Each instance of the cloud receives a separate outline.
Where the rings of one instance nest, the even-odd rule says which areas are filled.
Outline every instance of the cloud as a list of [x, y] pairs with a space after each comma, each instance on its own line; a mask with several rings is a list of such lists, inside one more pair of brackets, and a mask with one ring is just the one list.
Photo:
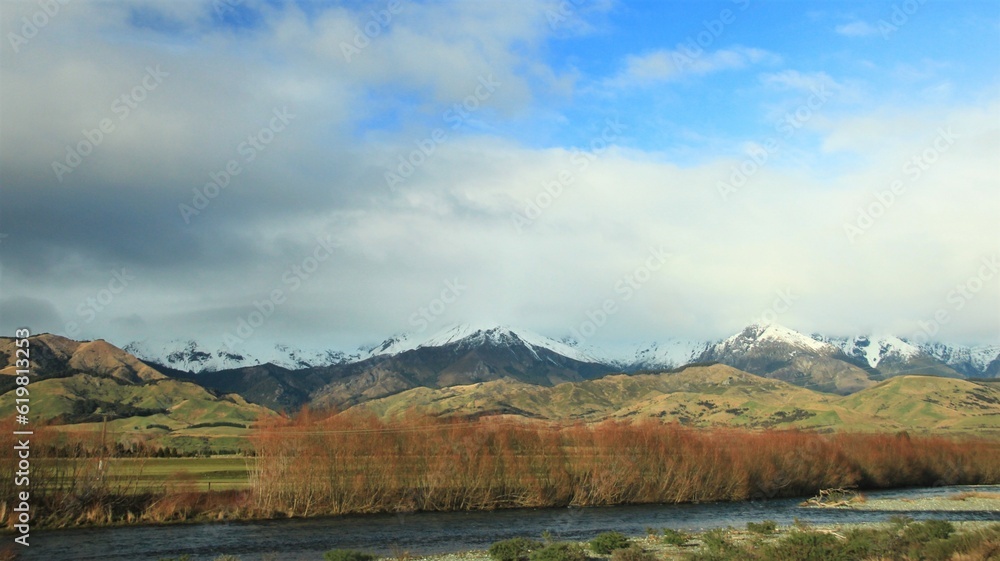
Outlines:
[[[404, 9], [348, 62], [342, 49], [371, 18], [367, 10], [323, 6], [307, 13], [296, 4], [251, 3], [253, 25], [234, 25], [213, 20], [211, 3], [190, 4], [138, 26], [126, 4], [71, 3], [20, 52], [0, 51], [0, 167], [3, 275], [0, 331], [18, 322], [53, 331], [75, 320], [83, 337], [103, 337], [120, 344], [142, 337], [219, 339], [279, 289], [285, 297], [247, 344], [299, 343], [345, 348], [418, 327], [410, 320], [455, 280], [468, 288], [434, 319], [433, 327], [461, 320], [506, 322], [556, 336], [567, 334], [610, 298], [621, 308], [597, 337], [647, 340], [672, 336], [717, 337], [739, 329], [770, 305], [777, 290], [791, 289], [802, 298], [780, 321], [805, 330], [849, 333], [863, 321], [905, 331], [944, 304], [949, 290], [995, 248], [995, 176], [997, 103], [936, 101], [929, 105], [839, 105], [856, 86], [850, 74], [825, 65], [807, 71], [784, 68], [779, 53], [740, 46], [693, 54], [666, 48], [612, 59], [608, 87], [640, 87], [742, 69], [738, 79], [693, 92], [687, 103], [636, 110], [579, 92], [575, 82], [593, 83], [608, 74], [565, 65], [542, 5], [458, 2], [443, 4], [404, 3]], [[809, 123], [809, 167], [790, 167], [791, 148], [783, 147], [731, 197], [722, 200], [717, 186], [747, 162], [719, 147], [764, 142], [747, 121], [766, 119], [771, 99], [801, 105], [813, 86], [837, 89], [836, 99]], [[937, 127], [952, 125], [962, 138], [853, 245], [842, 229], [933, 140]], [[1000, 291], [984, 289], [942, 332], [946, 339], [987, 339], [1000, 331], [994, 311]], [[104, 118], [115, 126], [60, 182], [51, 167], [98, 130]], [[661, 246], [672, 255], [640, 288], [621, 289]], [[690, 110], [719, 128], [688, 120], [639, 143], [641, 130]], [[599, 137], [610, 112], [619, 110], [626, 132], [609, 140]], [[169, 73], [155, 89], [139, 91], [149, 66]], [[476, 106], [458, 126], [447, 115], [471, 96]], [[490, 75], [501, 85], [483, 100], [475, 97], [481, 76]], [[270, 129], [276, 110], [296, 115], [281, 131]], [[409, 164], [405, 180], [390, 187], [385, 175]], [[124, 267], [134, 279], [119, 292], [113, 278]], [[321, 261], [314, 257], [326, 235], [337, 242]], [[114, 108], [123, 95], [134, 104], [124, 119]], [[180, 204], [200, 206], [188, 223], [181, 217]], [[704, 100], [724, 96], [729, 113]], [[445, 133], [442, 141], [428, 141], [436, 128]]]
[[827, 88], [837, 90], [844, 88], [825, 72], [804, 73], [794, 70], [786, 70], [775, 73], [765, 73], [760, 76], [761, 82], [766, 85], [775, 87], [781, 89], [791, 89], [805, 91], [810, 91]]
[[879, 29], [865, 21], [858, 20], [850, 23], [839, 25], [835, 27], [836, 33], [850, 37], [866, 37], [879, 34]]
[[606, 85], [617, 88], [647, 85], [668, 81], [677, 80], [688, 75], [705, 75], [726, 70], [740, 69], [757, 64], [773, 64], [781, 59], [778, 55], [762, 49], [737, 46], [729, 49], [722, 49], [711, 52], [693, 52], [688, 49], [680, 48], [673, 50], [658, 50], [642, 55], [629, 55], [624, 62], [624, 68], [614, 77], [606, 81]]

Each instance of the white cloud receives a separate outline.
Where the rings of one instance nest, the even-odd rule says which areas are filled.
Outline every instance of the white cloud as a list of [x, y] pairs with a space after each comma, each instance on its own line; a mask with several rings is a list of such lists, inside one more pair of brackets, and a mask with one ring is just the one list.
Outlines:
[[844, 88], [838, 83], [828, 74], [824, 72], [803, 73], [795, 70], [786, 70], [775, 73], [766, 73], [761, 75], [760, 79], [763, 84], [776, 87], [780, 89], [795, 89], [805, 91], [810, 91], [827, 88], [825, 89], [839, 90]]
[[[313, 20], [290, 6], [265, 12], [260, 28], [237, 33], [213, 29], [166, 46], [130, 27], [125, 14], [87, 3], [73, 3], [17, 57], [4, 49], [0, 78], [0, 171], [3, 182], [3, 292], [23, 322], [36, 310], [37, 327], [60, 331], [60, 323], [78, 318], [77, 306], [105, 286], [111, 270], [128, 265], [137, 280], [86, 327], [84, 335], [126, 342], [143, 326], [159, 337], [217, 337], [282, 281], [282, 273], [309, 254], [318, 235], [329, 233], [345, 242], [256, 335], [261, 342], [316, 339], [342, 347], [411, 328], [410, 315], [441, 292], [443, 280], [457, 278], [470, 287], [440, 321], [490, 318], [558, 336], [568, 332], [606, 299], [619, 297], [614, 283], [643, 263], [650, 248], [662, 245], [675, 256], [621, 307], [601, 336], [621, 339], [724, 335], [762, 313], [778, 290], [790, 288], [802, 297], [781, 321], [806, 330], [850, 331], [859, 324], [911, 325], [934, 311], [980, 256], [995, 251], [997, 107], [879, 108], [809, 122], [822, 136], [822, 149], [810, 152], [824, 167], [789, 170], [777, 156], [726, 202], [717, 189], [743, 158], [668, 160], [657, 152], [613, 147], [582, 167], [569, 149], [532, 147], [507, 139], [455, 130], [397, 190], [389, 190], [383, 174], [429, 133], [427, 127], [410, 125], [410, 112], [433, 116], [470, 92], [480, 74], [492, 72], [503, 85], [488, 101], [492, 109], [513, 114], [528, 110], [546, 88], [568, 89], [568, 78], [537, 55], [551, 32], [543, 15], [517, 4], [458, 2], [444, 6], [410, 3], [389, 28], [348, 64], [339, 48], [366, 14], [333, 8]], [[778, 55], [761, 49], [734, 47], [694, 55], [667, 49], [627, 58], [609, 86], [644, 85], [779, 62]], [[904, 161], [932, 141], [936, 126], [952, 124], [962, 139], [857, 242], [847, 243], [842, 225], [898, 174]], [[55, 181], [49, 163], [110, 111], [110, 102], [134, 86], [149, 64], [172, 73], [62, 186]], [[299, 116], [187, 227], [176, 208], [236, 154], [237, 145], [266, 124], [273, 108], [287, 105]], [[993, 285], [947, 327], [946, 339], [973, 339], [1000, 332], [995, 312], [1000, 294]], [[824, 73], [786, 70], [760, 76], [768, 94], [822, 87], [850, 89], [850, 81]], [[517, 232], [511, 218], [564, 171], [572, 175], [559, 196], [523, 231]], [[863, 157], [858, 164], [841, 169], [825, 160], [843, 155]], [[198, 25], [198, 15], [185, 8], [175, 18]], [[362, 124], [382, 120], [391, 124], [375, 131]], [[701, 128], [690, 135], [721, 136]]]
[[606, 85], [617, 88], [646, 85], [679, 79], [686, 75], [704, 75], [726, 70], [739, 69], [758, 64], [772, 64], [780, 61], [780, 56], [762, 49], [737, 46], [729, 49], [722, 49], [711, 52], [693, 52], [683, 47], [672, 50], [658, 50], [642, 55], [631, 55], [626, 58], [623, 69], [614, 77], [606, 81]]
[[858, 20], [853, 22], [836, 26], [835, 29], [836, 33], [850, 37], [865, 37], [879, 34], [879, 29], [865, 21]]

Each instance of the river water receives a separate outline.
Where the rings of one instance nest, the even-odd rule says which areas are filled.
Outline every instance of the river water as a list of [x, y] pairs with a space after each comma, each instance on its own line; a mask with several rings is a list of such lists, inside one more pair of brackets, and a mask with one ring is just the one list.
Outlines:
[[[257, 561], [267, 557], [284, 561], [319, 561], [325, 551], [336, 548], [351, 548], [386, 554], [404, 550], [415, 555], [488, 548], [494, 541], [519, 536], [538, 538], [546, 529], [557, 539], [586, 541], [601, 532], [613, 530], [636, 536], [644, 536], [646, 527], [697, 530], [729, 526], [743, 528], [748, 521], [774, 520], [784, 526], [797, 519], [813, 524], [880, 522], [895, 514], [904, 514], [916, 519], [983, 520], [1000, 521], [1000, 512], [892, 512], [802, 508], [800, 498], [753, 502], [545, 509], [523, 509], [487, 512], [420, 513], [401, 515], [372, 515], [188, 525], [140, 526], [32, 532], [30, 548], [17, 547], [25, 561], [125, 561], [154, 560], [189, 555], [192, 561], [209, 561], [221, 554], [233, 554], [245, 561]], [[932, 498], [968, 491], [971, 487], [955, 486], [864, 493], [869, 498]], [[976, 490], [1000, 492], [1000, 485]]]

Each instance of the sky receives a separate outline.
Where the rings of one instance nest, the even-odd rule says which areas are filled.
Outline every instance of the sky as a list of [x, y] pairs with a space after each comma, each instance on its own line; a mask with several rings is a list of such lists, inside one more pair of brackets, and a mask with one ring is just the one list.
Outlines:
[[42, 0], [0, 3], [0, 333], [23, 327], [82, 339], [223, 341], [237, 351], [282, 343], [340, 349], [378, 342], [395, 333], [436, 331], [456, 322], [497, 323], [591, 344], [726, 337], [754, 321], [776, 322], [802, 332], [838, 335], [891, 333], [905, 338], [971, 344], [1000, 344], [1000, 3], [903, 0], [884, 2], [526, 0], [325, 2], [244, 0], [99, 2]]

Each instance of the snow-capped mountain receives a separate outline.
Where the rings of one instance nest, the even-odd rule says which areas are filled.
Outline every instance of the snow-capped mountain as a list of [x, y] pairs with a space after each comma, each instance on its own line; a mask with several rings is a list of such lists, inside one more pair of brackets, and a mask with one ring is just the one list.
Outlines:
[[710, 347], [699, 359], [704, 362], [716, 361], [757, 375], [779, 379], [794, 384], [821, 391], [846, 394], [874, 385], [867, 371], [848, 361], [844, 353], [836, 346], [776, 324], [752, 324], [740, 332]]
[[[936, 343], [917, 345], [892, 335], [858, 335], [846, 337], [809, 336], [778, 324], [754, 324], [724, 340], [704, 341], [673, 338], [637, 344], [602, 345], [568, 339], [559, 340], [524, 329], [498, 325], [465, 323], [447, 327], [437, 332], [406, 333], [391, 337], [377, 345], [349, 353], [331, 349], [306, 349], [284, 344], [234, 351], [223, 345], [190, 340], [156, 341], [147, 340], [129, 343], [122, 348], [147, 362], [186, 372], [208, 372], [271, 364], [290, 370], [350, 364], [381, 357], [391, 357], [419, 349], [448, 348], [455, 352], [487, 346], [521, 349], [536, 360], [551, 361], [561, 357], [583, 364], [596, 364], [616, 371], [667, 370], [695, 362], [720, 362], [763, 375], [789, 368], [791, 363], [804, 357], [818, 357], [836, 371], [844, 363], [859, 368], [875, 379], [904, 374], [932, 374], [948, 376], [983, 377], [1000, 377], [1000, 346], [969, 347]], [[857, 371], [850, 371], [851, 384], [865, 384]], [[802, 364], [797, 373], [792, 378], [815, 366]]]
[[875, 368], [887, 361], [905, 361], [919, 356], [922, 352], [919, 348], [899, 338], [888, 335], [874, 336], [859, 335], [859, 336], [840, 338], [823, 338], [823, 340], [839, 347], [847, 356], [858, 359], [868, 366]]
[[387, 396], [416, 387], [440, 388], [506, 379], [543, 386], [594, 379], [612, 373], [615, 369], [567, 345], [526, 330], [495, 326], [461, 324], [428, 336], [396, 336], [372, 350], [373, 356], [357, 362], [317, 369], [311, 373], [329, 380], [325, 386], [312, 392], [312, 402], [318, 406], [342, 408], [364, 400]]
[[850, 360], [861, 367], [877, 370], [879, 377], [884, 378], [900, 375], [915, 374], [926, 374], [953, 377], [962, 376], [949, 366], [929, 355], [920, 348], [898, 337], [884, 335], [862, 335], [844, 338], [823, 338], [823, 340], [839, 347]]
[[964, 376], [969, 377], [1000, 377], [1000, 345], [969, 346], [961, 346], [938, 343], [920, 344], [920, 349], [930, 356], [942, 362]]
[[586, 352], [567, 344], [524, 329], [516, 329], [506, 326], [464, 323], [451, 326], [432, 334], [424, 336], [420, 334], [403, 334], [392, 337], [370, 351], [368, 357], [387, 355], [396, 355], [403, 352], [424, 347], [442, 347], [447, 345], [458, 344], [468, 347], [473, 347], [485, 344], [502, 345], [510, 345], [522, 342], [532, 349], [545, 349], [580, 362], [601, 363], [602, 361]]
[[772, 345], [782, 345], [791, 348], [793, 352], [797, 349], [829, 356], [836, 351], [836, 347], [830, 344], [777, 324], [765, 324], [755, 323], [747, 327], [742, 331], [712, 346], [710, 352], [717, 355], [737, 353], [747, 353]]
[[146, 340], [129, 343], [121, 348], [146, 362], [152, 363], [177, 370], [197, 373], [202, 372], [212, 372], [259, 365], [271, 364], [292, 370], [343, 363], [362, 359], [361, 353], [350, 355], [334, 350], [305, 350], [278, 343], [268, 349], [249, 351], [234, 351], [223, 345], [207, 345], [191, 340], [154, 341]]
[[578, 350], [586, 356], [593, 357], [594, 361], [609, 365], [624, 372], [634, 372], [644, 370], [668, 370], [696, 362], [712, 344], [711, 342], [676, 338], [669, 338], [658, 342], [651, 341], [635, 344], [623, 344], [602, 346], [581, 344], [570, 338], [561, 341], [565, 345]]

